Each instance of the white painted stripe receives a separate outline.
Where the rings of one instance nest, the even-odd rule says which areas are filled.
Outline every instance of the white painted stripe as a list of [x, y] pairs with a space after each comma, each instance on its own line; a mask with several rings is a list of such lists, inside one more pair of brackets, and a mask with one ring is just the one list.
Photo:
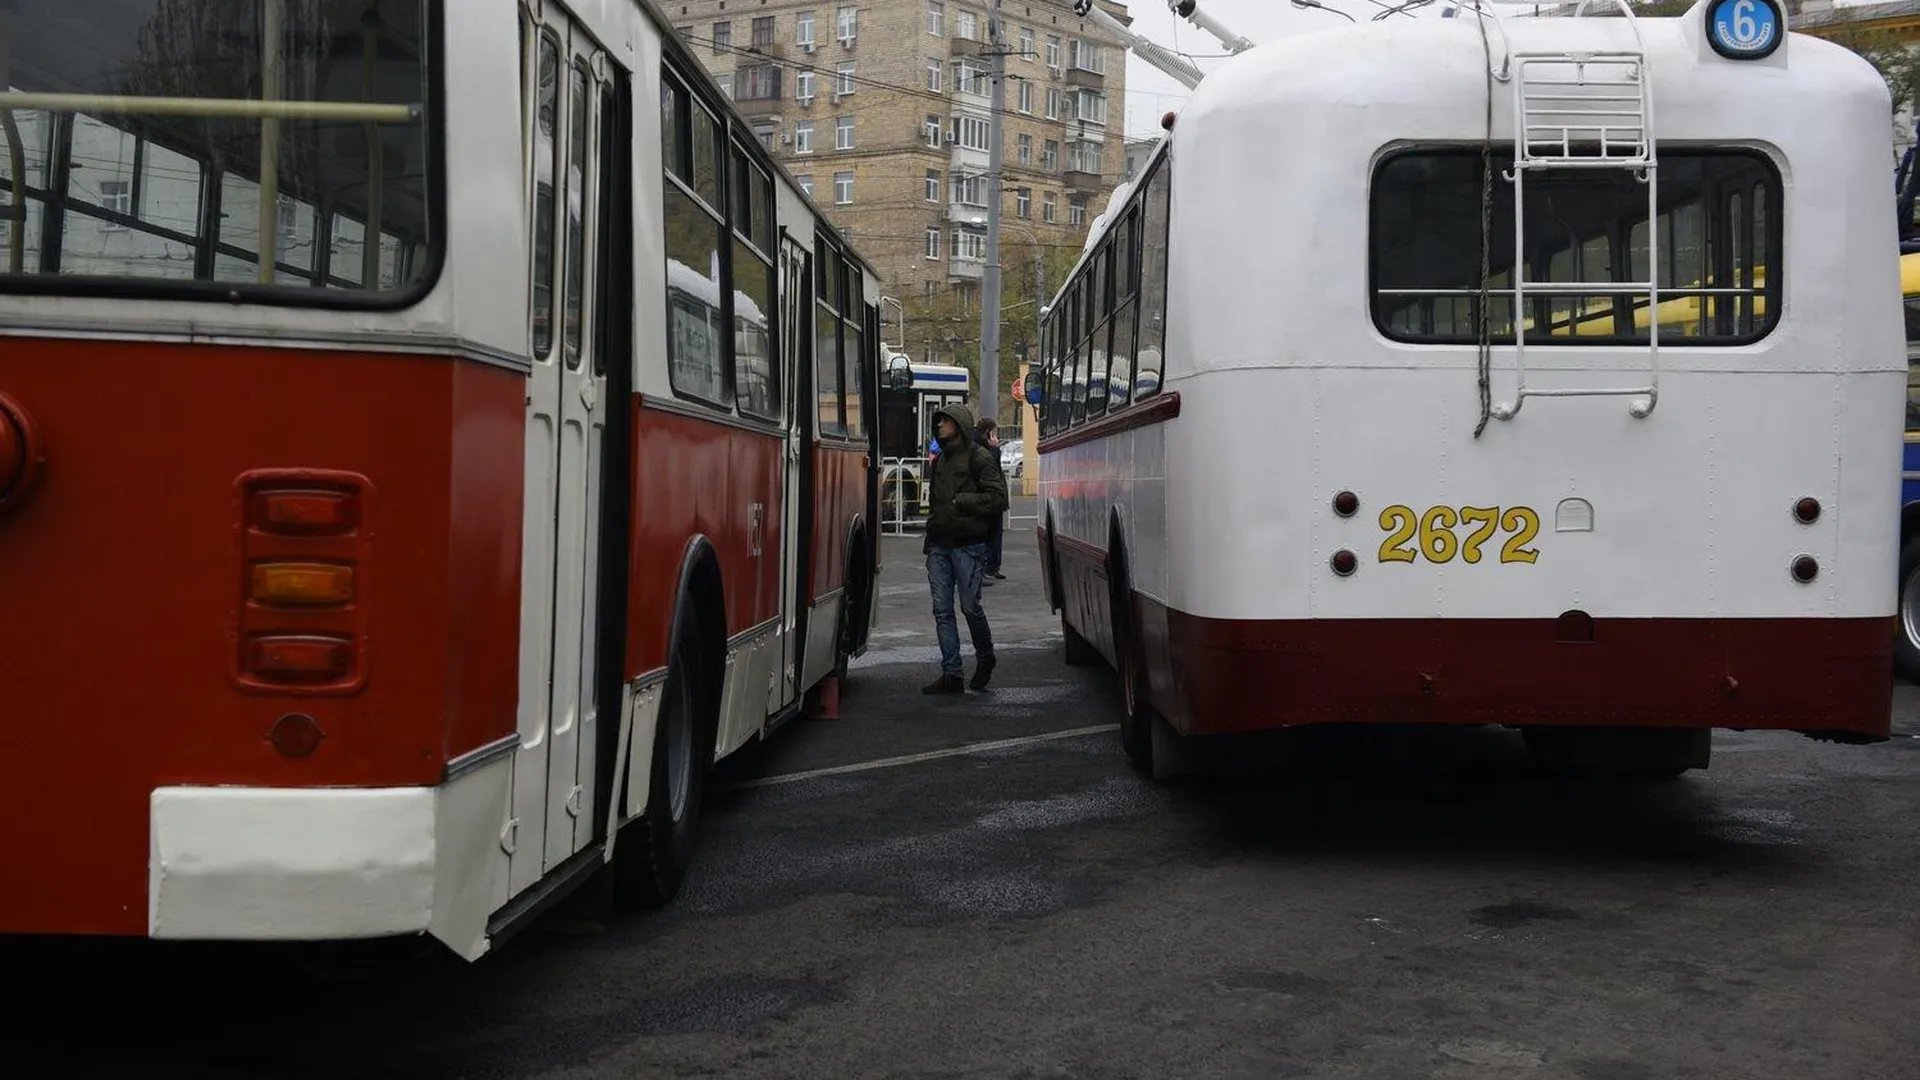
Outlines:
[[1117, 728], [1118, 724], [1103, 724], [1078, 728], [971, 744], [939, 750], [872, 760], [787, 774], [752, 779], [715, 787], [715, 791], [730, 791], [765, 787], [823, 777], [884, 769], [945, 758], [1065, 739], [1111, 731]]

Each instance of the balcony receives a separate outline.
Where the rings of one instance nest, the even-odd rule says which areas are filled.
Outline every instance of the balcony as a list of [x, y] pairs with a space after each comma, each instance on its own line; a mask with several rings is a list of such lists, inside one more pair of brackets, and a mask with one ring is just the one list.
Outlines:
[[956, 57], [968, 57], [977, 56], [985, 49], [989, 47], [987, 42], [955, 35], [949, 38], [949, 55]]
[[951, 257], [948, 262], [949, 280], [978, 281], [984, 277], [985, 260], [965, 257]]
[[1070, 191], [1091, 193], [1105, 190], [1105, 185], [1099, 173], [1085, 171], [1084, 164], [1078, 167], [1070, 166], [1063, 174], [1063, 180]]
[[735, 104], [742, 114], [749, 118], [778, 118], [787, 102], [785, 98], [776, 95], [746, 99], [735, 98]]
[[1075, 66], [1069, 66], [1065, 72], [1065, 81], [1069, 87], [1099, 89], [1104, 88], [1104, 74]]
[[984, 149], [973, 149], [954, 142], [950, 147], [950, 167], [952, 171], [974, 174], [985, 173], [989, 167], [989, 152]]
[[947, 207], [946, 220], [953, 224], [985, 228], [988, 223], [988, 208], [984, 206], [976, 206], [958, 202], [950, 202]]

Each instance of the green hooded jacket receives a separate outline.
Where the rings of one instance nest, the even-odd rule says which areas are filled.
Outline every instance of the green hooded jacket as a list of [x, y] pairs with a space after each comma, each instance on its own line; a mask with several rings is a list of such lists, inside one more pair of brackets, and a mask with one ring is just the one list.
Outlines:
[[1000, 517], [1008, 507], [1007, 487], [996, 455], [990, 448], [973, 441], [974, 417], [964, 404], [944, 406], [932, 415], [936, 424], [941, 416], [952, 420], [958, 430], [953, 437], [942, 442], [939, 454], [932, 461], [925, 546], [956, 547], [985, 542], [992, 537]]

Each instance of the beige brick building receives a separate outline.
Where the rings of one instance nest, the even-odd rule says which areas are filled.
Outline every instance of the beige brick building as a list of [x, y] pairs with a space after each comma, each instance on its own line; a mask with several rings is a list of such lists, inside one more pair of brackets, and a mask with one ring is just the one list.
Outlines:
[[[934, 319], [935, 311], [975, 311], [985, 265], [991, 88], [987, 4], [942, 0], [664, 0], [677, 28], [787, 168], [803, 181], [832, 220], [881, 271], [885, 291], [908, 304], [908, 348], [916, 354], [968, 361], [978, 335], [959, 318]], [[1013, 302], [1033, 296], [1037, 261], [1051, 268], [1042, 284], [1051, 289], [1123, 172], [1125, 44], [1082, 20], [1061, 0], [1002, 0], [1007, 76], [1003, 91], [1003, 198], [1001, 229], [1003, 295]], [[1125, 6], [1102, 2], [1103, 8], [1125, 23]]]

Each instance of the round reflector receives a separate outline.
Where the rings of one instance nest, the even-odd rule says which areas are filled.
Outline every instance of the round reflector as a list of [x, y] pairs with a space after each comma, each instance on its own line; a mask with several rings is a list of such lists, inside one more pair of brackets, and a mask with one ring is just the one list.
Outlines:
[[1359, 504], [1358, 496], [1350, 491], [1341, 491], [1334, 497], [1333, 508], [1337, 514], [1343, 517], [1350, 517], [1357, 511]]
[[325, 735], [313, 717], [299, 713], [290, 713], [282, 716], [274, 724], [269, 735], [270, 741], [278, 752], [289, 758], [305, 758], [315, 752]]
[[1334, 573], [1340, 576], [1348, 576], [1354, 573], [1357, 568], [1357, 558], [1351, 550], [1342, 549], [1333, 554], [1330, 560], [1330, 565]]
[[1812, 556], [1803, 554], [1794, 559], [1790, 567], [1790, 571], [1795, 580], [1804, 583], [1813, 581], [1817, 576], [1819, 569], [1818, 563]]
[[1795, 503], [1793, 511], [1795, 518], [1802, 523], [1809, 524], [1817, 520], [1821, 512], [1821, 507], [1819, 501], [1809, 495], [1800, 499]]

